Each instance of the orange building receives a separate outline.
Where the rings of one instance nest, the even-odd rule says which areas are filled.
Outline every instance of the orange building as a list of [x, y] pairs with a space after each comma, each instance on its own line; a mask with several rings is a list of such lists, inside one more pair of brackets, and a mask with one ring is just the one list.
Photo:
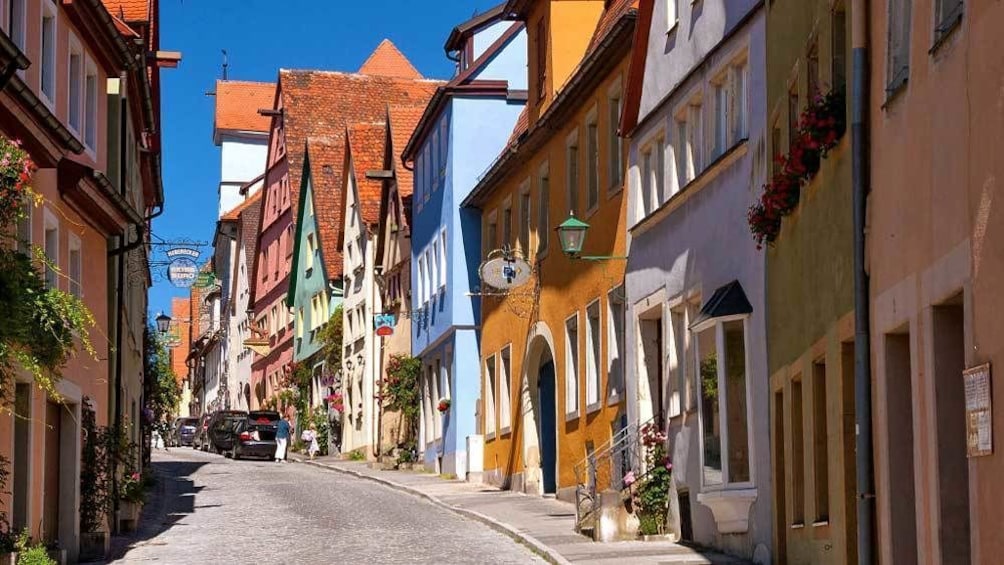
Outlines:
[[531, 494], [553, 494], [570, 501], [585, 478], [575, 467], [608, 442], [626, 422], [623, 365], [623, 261], [572, 259], [564, 254], [554, 228], [568, 218], [569, 211], [591, 225], [583, 252], [589, 255], [624, 255], [626, 203], [623, 196], [626, 149], [617, 132], [636, 16], [635, 4], [627, 0], [570, 2], [512, 0], [505, 10], [528, 24], [529, 102], [505, 151], [464, 203], [482, 211], [482, 240], [485, 259], [495, 250], [511, 248], [533, 266], [530, 282], [500, 297], [483, 286], [481, 340], [483, 380], [479, 423], [485, 438], [485, 480]]

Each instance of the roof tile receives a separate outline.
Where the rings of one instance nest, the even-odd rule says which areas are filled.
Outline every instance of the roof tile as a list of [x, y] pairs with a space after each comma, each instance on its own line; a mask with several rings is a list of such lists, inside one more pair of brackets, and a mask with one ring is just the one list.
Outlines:
[[421, 74], [389, 39], [384, 39], [359, 69], [359, 73], [368, 75], [414, 79], [423, 78]]
[[274, 105], [276, 83], [249, 82], [245, 81], [217, 81], [216, 85], [215, 108], [215, 130], [249, 131], [266, 133], [270, 130], [271, 121], [270, 117], [260, 115], [257, 110], [265, 108], [271, 109]]
[[342, 186], [336, 181], [341, 177], [335, 173], [341, 170], [344, 157], [344, 138], [318, 137], [308, 139], [307, 146], [312, 184], [313, 205], [322, 258], [327, 277], [332, 278], [341, 277], [343, 270], [341, 247], [337, 241], [337, 234], [342, 222]]
[[127, 22], [144, 22], [149, 21], [149, 15], [150, 11], [149, 0], [103, 0], [103, 3], [110, 14], [118, 17]]
[[387, 132], [385, 123], [351, 124], [348, 129], [348, 145], [346, 149], [347, 153], [350, 157], [358, 193], [360, 214], [364, 223], [370, 226], [379, 222], [380, 200], [383, 183], [380, 179], [368, 179], [366, 173], [370, 171], [382, 170], [384, 166], [385, 148]]

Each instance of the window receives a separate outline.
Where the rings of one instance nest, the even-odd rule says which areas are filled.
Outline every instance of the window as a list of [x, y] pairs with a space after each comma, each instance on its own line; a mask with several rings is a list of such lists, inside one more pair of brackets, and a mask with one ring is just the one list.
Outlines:
[[494, 211], [489, 218], [489, 222], [487, 226], [485, 242], [485, 256], [496, 248], [497, 240], [497, 221]]
[[695, 178], [703, 168], [702, 158], [703, 136], [702, 120], [703, 118], [702, 107], [699, 101], [693, 101], [684, 107], [682, 111], [677, 115], [677, 136], [678, 140], [677, 157], [678, 161], [677, 167], [681, 188]]
[[420, 304], [424, 304], [426, 300], [426, 294], [425, 283], [426, 279], [425, 270], [425, 261], [424, 254], [419, 257], [418, 266], [418, 298]]
[[431, 150], [431, 156], [430, 179], [431, 183], [429, 192], [435, 191], [438, 187], [440, 163], [439, 134], [438, 129], [432, 133]]
[[687, 351], [687, 314], [685, 306], [677, 306], [670, 309], [670, 335], [671, 342], [669, 354], [669, 408], [668, 413], [671, 418], [683, 413], [683, 401], [682, 397], [685, 387]]
[[748, 105], [747, 101], [748, 81], [748, 64], [744, 61], [731, 67], [731, 82], [732, 86], [731, 93], [731, 140], [733, 144], [748, 137]]
[[26, 0], [8, 0], [7, 6], [7, 14], [4, 13], [6, 29], [10, 38], [19, 49], [24, 53], [26, 46], [25, 21], [26, 15]]
[[667, 29], [672, 30], [679, 23], [679, 4], [680, 0], [666, 0], [666, 4], [668, 24]]
[[547, 28], [545, 18], [541, 17], [536, 26], [536, 70], [537, 92], [538, 100], [543, 100], [546, 93], [546, 76], [547, 54]]
[[791, 471], [793, 476], [789, 479], [792, 486], [793, 499], [792, 504], [793, 511], [792, 520], [792, 525], [804, 525], [804, 451], [802, 383], [800, 375], [793, 379], [792, 386], [791, 411], [791, 424], [792, 458]]
[[78, 134], [82, 133], [83, 80], [83, 67], [84, 63], [81, 48], [75, 38], [71, 35], [70, 44], [69, 63], [68, 106], [68, 122], [71, 130]]
[[598, 299], [588, 306], [586, 310], [587, 333], [586, 338], [587, 363], [586, 367], [587, 373], [586, 399], [587, 409], [599, 406], [601, 385], [600, 356], [601, 341], [600, 312], [600, 303]]
[[610, 92], [607, 99], [608, 117], [607, 137], [608, 141], [609, 191], [614, 192], [621, 187], [623, 180], [623, 142], [618, 133], [621, 111], [621, 93], [618, 85], [617, 90]]
[[69, 254], [68, 258], [69, 282], [69, 289], [71, 294], [78, 298], [83, 297], [82, 288], [83, 277], [82, 268], [82, 259], [81, 240], [75, 235], [71, 234], [69, 240]]
[[608, 370], [607, 387], [608, 391], [607, 395], [608, 401], [619, 399], [624, 390], [625, 356], [626, 351], [625, 342], [625, 318], [626, 314], [624, 296], [624, 289], [621, 285], [608, 293], [608, 318], [607, 362]]
[[44, 216], [44, 251], [47, 258], [48, 262], [45, 268], [45, 280], [47, 288], [56, 289], [58, 285], [59, 245], [59, 226], [58, 221], [54, 215], [46, 208]]
[[519, 197], [519, 247], [525, 256], [529, 257], [529, 246], [531, 226], [531, 202], [529, 188], [529, 184], [527, 181], [522, 188]]
[[440, 133], [439, 137], [440, 141], [440, 157], [439, 168], [435, 173], [440, 180], [445, 180], [446, 174], [447, 163], [449, 155], [448, 131], [449, 115], [440, 120]]
[[547, 163], [541, 169], [539, 173], [538, 186], [539, 191], [538, 200], [537, 251], [538, 256], [545, 254], [548, 248], [550, 231], [549, 216], [549, 175]]
[[307, 244], [306, 249], [307, 253], [305, 259], [305, 267], [308, 271], [313, 268], [316, 248], [313, 232], [307, 235]]
[[719, 76], [713, 84], [713, 98], [714, 106], [713, 127], [710, 158], [715, 159], [722, 155], [735, 144], [747, 137], [748, 133], [748, 122], [746, 96], [747, 86], [747, 64], [745, 60], [729, 65]]
[[507, 433], [512, 427], [511, 416], [511, 346], [506, 346], [502, 351], [500, 356], [501, 366], [499, 398], [500, 410], [500, 421], [501, 433]]
[[654, 212], [668, 196], [665, 191], [665, 140], [660, 136], [654, 140], [642, 150], [641, 162], [642, 188], [641, 196], [642, 200], [642, 218]]
[[947, 34], [961, 19], [963, 11], [963, 0], [936, 0], [935, 5], [935, 40], [939, 40]]
[[808, 100], [812, 100], [820, 93], [819, 72], [819, 52], [817, 39], [813, 39], [807, 51], [806, 58], [807, 92]]
[[576, 314], [566, 320], [565, 325], [565, 411], [566, 415], [574, 415], [578, 413], [578, 379], [579, 357], [578, 319]]
[[439, 259], [440, 281], [440, 286], [445, 288], [447, 284], [447, 258], [446, 260], [447, 252], [447, 235], [445, 229], [440, 234], [440, 255]]
[[566, 203], [570, 214], [577, 215], [578, 209], [579, 173], [578, 148], [578, 132], [576, 131], [569, 135], [566, 141]]
[[747, 372], [745, 342], [745, 319], [728, 319], [707, 322], [704, 327], [698, 329], [697, 340], [700, 376], [700, 404], [702, 433], [703, 485], [721, 485], [733, 483], [747, 483], [751, 481], [747, 395]]
[[723, 79], [720, 83], [713, 85], [714, 98], [713, 137], [710, 158], [714, 160], [723, 154], [728, 144], [729, 102], [729, 85], [727, 81]]
[[504, 206], [503, 213], [503, 246], [511, 246], [513, 242], [512, 221], [512, 210], [511, 201], [507, 200]]
[[495, 356], [494, 355], [487, 358], [485, 362], [486, 386], [485, 419], [486, 417], [485, 430], [489, 436], [493, 436], [497, 432], [498, 424], [495, 415], [496, 372]]
[[798, 137], [799, 106], [798, 83], [797, 78], [792, 85], [788, 95], [788, 145], [789, 149], [794, 146], [795, 141]]
[[821, 359], [813, 363], [812, 370], [813, 417], [814, 469], [814, 483], [816, 518], [816, 522], [825, 522], [829, 520], [828, 475], [827, 407], [826, 374], [826, 366], [825, 359]]
[[440, 261], [439, 238], [435, 237], [432, 243], [432, 247], [428, 250], [429, 256], [429, 261], [430, 295], [433, 295], [440, 286], [440, 272], [439, 265]]
[[599, 152], [598, 128], [595, 116], [590, 119], [586, 126], [587, 136], [586, 142], [587, 146], [587, 210], [592, 210], [598, 205], [599, 199], [599, 163], [600, 159]]
[[41, 28], [40, 32], [41, 38], [40, 84], [43, 97], [51, 104], [55, 101], [56, 85], [56, 33], [56, 9], [51, 1], [43, 1]]
[[[302, 340], [304, 332], [304, 327], [303, 308], [301, 307], [297, 309], [296, 322], [296, 337]], [[314, 323], [315, 318], [312, 315], [311, 322]]]
[[889, 0], [888, 26], [887, 65], [886, 90], [887, 95], [891, 94], [896, 91], [907, 82], [909, 75], [909, 53], [911, 10], [912, 0]]
[[777, 157], [781, 155], [781, 129], [779, 123], [779, 119], [775, 119], [771, 129], [771, 147], [772, 155], [771, 160], [772, 166], [771, 173], [772, 177], [776, 176], [781, 173], [781, 164]]
[[414, 199], [416, 203], [421, 204], [422, 200], [423, 184], [422, 179], [425, 179], [426, 170], [426, 166], [424, 158], [424, 152], [419, 152], [415, 166], [414, 177]]
[[831, 64], [832, 87], [836, 90], [844, 90], [846, 83], [846, 12], [843, 5], [843, 1], [841, 0], [836, 5], [832, 14], [831, 27], [831, 51], [832, 55]]

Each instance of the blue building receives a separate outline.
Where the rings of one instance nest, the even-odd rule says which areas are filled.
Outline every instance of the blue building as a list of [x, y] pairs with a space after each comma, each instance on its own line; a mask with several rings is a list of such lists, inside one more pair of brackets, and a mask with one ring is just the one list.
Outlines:
[[[458, 63], [455, 77], [437, 90], [402, 155], [404, 161], [415, 168], [412, 213], [411, 269], [412, 353], [424, 362], [421, 381], [422, 403], [419, 442], [427, 469], [464, 477], [482, 472], [483, 462], [476, 414], [480, 392], [479, 345], [479, 298], [471, 295], [480, 287], [477, 272], [480, 260], [480, 217], [477, 211], [459, 208], [461, 203], [506, 144], [527, 99], [526, 35], [522, 23], [503, 21], [503, 5], [454, 27], [445, 46], [447, 56]], [[447, 410], [439, 411], [442, 399], [450, 400]], [[468, 457], [468, 441], [476, 446]]]

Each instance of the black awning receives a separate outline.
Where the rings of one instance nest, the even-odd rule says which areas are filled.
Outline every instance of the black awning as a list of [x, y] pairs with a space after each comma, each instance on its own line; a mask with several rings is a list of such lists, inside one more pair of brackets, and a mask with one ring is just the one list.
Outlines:
[[692, 328], [708, 320], [728, 316], [739, 315], [752, 313], [753, 309], [738, 281], [735, 280], [717, 289], [702, 307], [698, 316], [691, 324]]

